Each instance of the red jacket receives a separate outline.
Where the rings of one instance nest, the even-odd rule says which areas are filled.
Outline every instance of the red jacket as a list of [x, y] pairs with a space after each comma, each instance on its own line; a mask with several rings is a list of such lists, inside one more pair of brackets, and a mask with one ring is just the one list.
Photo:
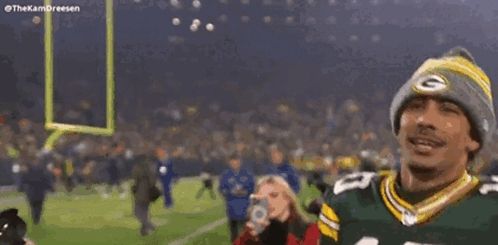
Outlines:
[[[287, 235], [287, 241], [286, 245], [317, 245], [319, 242], [320, 233], [318, 227], [315, 223], [310, 224], [299, 225], [290, 225], [289, 231]], [[235, 245], [266, 245], [261, 241], [257, 238], [252, 236], [247, 229], [232, 243]]]

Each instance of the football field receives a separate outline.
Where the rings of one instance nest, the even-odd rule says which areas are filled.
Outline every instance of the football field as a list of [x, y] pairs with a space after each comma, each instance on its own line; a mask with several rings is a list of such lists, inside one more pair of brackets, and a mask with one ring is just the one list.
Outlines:
[[[167, 210], [163, 208], [162, 197], [151, 206], [152, 222], [157, 226], [157, 230], [149, 236], [143, 238], [139, 234], [139, 224], [133, 215], [132, 206], [132, 197], [128, 194], [125, 199], [120, 199], [116, 189], [111, 197], [105, 199], [94, 190], [88, 191], [80, 187], [69, 195], [63, 192], [50, 193], [45, 204], [41, 223], [35, 226], [31, 223], [28, 206], [22, 193], [0, 193], [0, 210], [14, 206], [20, 210], [20, 215], [28, 224], [28, 237], [35, 241], [37, 245], [59, 245], [76, 244], [87, 245], [114, 244], [118, 245], [159, 244], [172, 244], [176, 245], [187, 244], [229, 244], [229, 235], [226, 221], [224, 204], [218, 192], [216, 200], [212, 200], [206, 191], [198, 201], [195, 197], [196, 192], [201, 186], [201, 181], [193, 178], [180, 179], [173, 189], [174, 208]], [[300, 196], [302, 201], [318, 196], [319, 192], [314, 188], [308, 188], [304, 184]], [[103, 186], [98, 186], [97, 189], [102, 190]]]

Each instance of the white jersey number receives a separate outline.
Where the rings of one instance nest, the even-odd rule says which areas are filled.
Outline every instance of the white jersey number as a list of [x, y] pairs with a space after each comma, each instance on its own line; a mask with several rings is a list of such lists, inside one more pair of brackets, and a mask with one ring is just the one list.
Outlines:
[[479, 190], [481, 194], [485, 195], [489, 193], [487, 192], [498, 192], [498, 176], [494, 175], [492, 177], [491, 175], [491, 180], [495, 183], [487, 184], [483, 184], [480, 188]]
[[334, 186], [334, 194], [337, 195], [345, 191], [354, 189], [358, 188], [361, 189], [365, 189], [370, 183], [372, 179], [376, 174], [372, 172], [362, 172], [358, 173], [355, 173], [347, 175], [336, 182]]

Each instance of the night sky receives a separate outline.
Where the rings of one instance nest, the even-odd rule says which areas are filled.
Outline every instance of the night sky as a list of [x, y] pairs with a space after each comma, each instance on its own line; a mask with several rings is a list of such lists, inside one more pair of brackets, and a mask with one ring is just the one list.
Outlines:
[[[182, 8], [173, 7], [174, 1], [123, 1], [115, 1], [115, 72], [118, 107], [153, 100], [158, 104], [174, 100], [194, 102], [217, 101], [226, 106], [238, 104], [248, 108], [266, 100], [285, 99], [300, 101], [327, 96], [339, 101], [349, 98], [361, 99], [372, 95], [372, 91], [380, 92], [386, 106], [396, 90], [425, 58], [439, 55], [455, 45], [463, 45], [473, 53], [477, 61], [493, 80], [497, 79], [496, 60], [498, 50], [498, 2], [491, 0], [314, 0], [295, 0], [289, 5], [287, 0], [253, 0], [248, 2], [231, 0], [205, 0], [199, 9], [194, 8], [191, 1], [180, 1]], [[83, 99], [103, 105], [105, 100], [105, 23], [103, 1], [65, 1], [53, 1], [65, 5], [77, 4], [82, 8], [80, 13], [54, 14], [55, 62], [56, 101], [65, 105], [72, 105]], [[42, 116], [44, 72], [43, 43], [43, 15], [39, 13], [10, 13], [0, 12], [0, 73], [2, 78], [0, 93], [2, 108], [8, 110], [21, 104], [32, 111], [34, 119]], [[1, 4], [37, 4], [42, 1], [20, 1], [6, 0]], [[195, 17], [201, 21], [198, 31], [192, 32], [189, 26]], [[206, 23], [212, 23], [215, 28], [211, 33], [205, 29]], [[42, 20], [41, 24], [33, 24], [33, 17], [39, 15]], [[179, 18], [180, 24], [176, 27], [172, 22], [172, 18]]]

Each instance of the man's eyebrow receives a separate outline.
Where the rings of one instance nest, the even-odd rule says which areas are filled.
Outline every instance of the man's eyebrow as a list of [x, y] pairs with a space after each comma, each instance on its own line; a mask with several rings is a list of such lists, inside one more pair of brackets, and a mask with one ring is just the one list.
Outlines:
[[440, 99], [440, 103], [449, 104], [460, 108], [459, 105], [451, 100], [446, 99], [442, 99], [441, 101]]

